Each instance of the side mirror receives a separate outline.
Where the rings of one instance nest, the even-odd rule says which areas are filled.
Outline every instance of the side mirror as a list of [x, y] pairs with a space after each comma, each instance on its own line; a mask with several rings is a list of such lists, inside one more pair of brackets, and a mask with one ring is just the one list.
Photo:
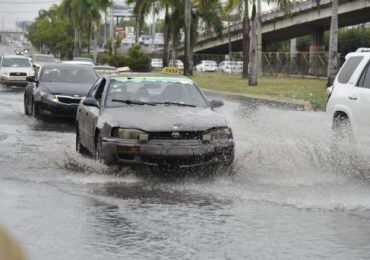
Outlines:
[[224, 102], [221, 100], [211, 100], [209, 103], [211, 108], [215, 108], [220, 107], [224, 105]]
[[27, 82], [37, 82], [35, 76], [27, 76], [26, 79]]
[[99, 107], [97, 100], [94, 98], [85, 98], [83, 101], [83, 105], [93, 107]]

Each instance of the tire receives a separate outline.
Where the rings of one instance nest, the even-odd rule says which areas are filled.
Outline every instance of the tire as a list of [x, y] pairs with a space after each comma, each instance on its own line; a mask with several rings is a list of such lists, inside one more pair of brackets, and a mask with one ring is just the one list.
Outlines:
[[332, 129], [332, 137], [330, 149], [331, 151], [331, 159], [335, 167], [341, 168], [341, 171], [353, 171], [356, 167], [357, 155], [357, 151], [355, 141], [352, 130], [350, 120], [346, 115], [341, 113], [335, 116], [333, 120]]
[[81, 154], [84, 155], [86, 155], [88, 152], [86, 148], [81, 144], [79, 131], [78, 124], [76, 127], [76, 151]]
[[33, 112], [32, 102], [31, 104], [26, 97], [26, 94], [24, 97], [24, 111], [26, 115], [31, 116]]
[[97, 136], [96, 134], [95, 140], [94, 153], [94, 159], [99, 162], [105, 164], [105, 162], [101, 157], [101, 152], [102, 140], [101, 142], [102, 138], [100, 132]]

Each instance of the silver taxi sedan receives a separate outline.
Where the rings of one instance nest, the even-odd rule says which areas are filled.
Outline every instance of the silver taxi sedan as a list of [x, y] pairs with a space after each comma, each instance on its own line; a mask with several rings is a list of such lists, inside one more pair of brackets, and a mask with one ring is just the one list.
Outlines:
[[76, 122], [76, 150], [80, 152], [90, 152], [96, 159], [108, 164], [141, 165], [158, 167], [171, 166], [180, 168], [207, 165], [232, 165], [234, 158], [234, 144], [232, 132], [225, 119], [212, 109], [223, 105], [222, 101], [214, 100], [208, 102], [204, 95], [191, 79], [182, 76], [165, 74], [141, 74], [129, 73], [117, 75], [108, 75], [100, 78], [95, 84], [87, 96], [80, 104], [78, 108]]

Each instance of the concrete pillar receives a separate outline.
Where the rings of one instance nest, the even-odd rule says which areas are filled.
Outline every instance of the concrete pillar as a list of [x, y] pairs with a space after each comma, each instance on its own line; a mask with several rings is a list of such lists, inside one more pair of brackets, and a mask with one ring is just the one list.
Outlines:
[[320, 27], [318, 28], [314, 28], [314, 30], [312, 34], [312, 40], [309, 51], [309, 61], [310, 61], [308, 73], [311, 75], [318, 76], [320, 69], [321, 71], [322, 64], [320, 63], [320, 59], [318, 59], [318, 53], [320, 53], [325, 52], [324, 37], [324, 29]]
[[263, 0], [257, 0], [257, 72], [258, 76], [261, 76], [263, 72], [262, 69], [262, 32], [261, 13], [262, 15], [261, 8], [261, 1]]
[[297, 43], [297, 39], [295, 38], [294, 38], [290, 40], [290, 47], [289, 64], [289, 74], [291, 75], [295, 73], [297, 64], [297, 51], [296, 47]]
[[291, 56], [295, 56], [297, 51], [296, 48], [297, 40], [298, 39], [294, 38], [290, 40], [290, 52]]

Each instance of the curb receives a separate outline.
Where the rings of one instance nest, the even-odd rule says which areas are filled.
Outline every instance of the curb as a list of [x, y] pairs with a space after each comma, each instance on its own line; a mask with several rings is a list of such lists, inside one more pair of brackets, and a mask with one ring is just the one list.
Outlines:
[[213, 89], [201, 88], [208, 96], [208, 94], [225, 97], [223, 98], [242, 100], [249, 102], [252, 104], [260, 105], [264, 105], [270, 107], [284, 109], [288, 110], [309, 111], [314, 111], [310, 102], [309, 101], [299, 100], [282, 99], [256, 95], [251, 94], [237, 93], [221, 91], [211, 90]]

